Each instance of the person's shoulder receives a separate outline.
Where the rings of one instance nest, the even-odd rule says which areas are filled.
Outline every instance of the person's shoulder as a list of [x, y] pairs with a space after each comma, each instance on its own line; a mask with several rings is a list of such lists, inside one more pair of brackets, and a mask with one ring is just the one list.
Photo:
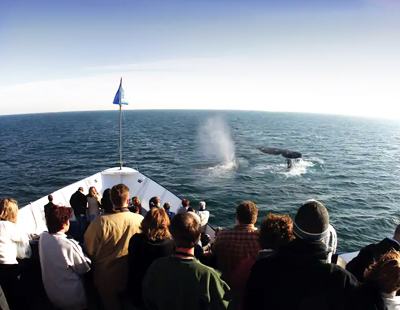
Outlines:
[[220, 279], [221, 277], [221, 273], [213, 268], [205, 265], [199, 261], [197, 260], [192, 261], [194, 262], [193, 266], [196, 271], [204, 275], [210, 275], [216, 278]]
[[169, 266], [171, 265], [171, 261], [170, 256], [166, 256], [168, 257], [161, 257], [154, 260], [150, 267], [153, 270], [158, 270], [156, 269], [165, 270]]
[[146, 239], [144, 234], [142, 233], [137, 233], [133, 235], [130, 240], [130, 244], [134, 244], [141, 243], [145, 242], [145, 238]]
[[135, 222], [140, 222], [145, 218], [141, 215], [136, 213], [128, 212], [122, 212], [123, 216], [130, 219]]
[[354, 275], [340, 266], [330, 263], [326, 263], [325, 265], [324, 263], [322, 268], [324, 268], [334, 277], [340, 282], [343, 282], [343, 280], [346, 280], [355, 285], [358, 285], [358, 282]]

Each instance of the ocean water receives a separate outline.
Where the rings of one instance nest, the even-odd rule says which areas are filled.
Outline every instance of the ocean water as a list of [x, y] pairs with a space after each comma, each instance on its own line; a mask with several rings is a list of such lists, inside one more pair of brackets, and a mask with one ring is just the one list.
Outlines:
[[[294, 216], [299, 206], [307, 199], [314, 198], [324, 203], [330, 212], [331, 221], [338, 233], [340, 251], [354, 251], [367, 244], [391, 235], [400, 220], [400, 122], [394, 121], [337, 116], [284, 113], [222, 111], [126, 111], [123, 115], [123, 161], [125, 166], [137, 168], [183, 198], [188, 198], [195, 207], [200, 200], [205, 200], [212, 215], [210, 221], [213, 225], [225, 227], [233, 226], [235, 222], [235, 207], [244, 200], [253, 200], [259, 206], [259, 221], [270, 212]], [[118, 165], [118, 111], [107, 111], [5, 116], [0, 116], [0, 197], [10, 196], [18, 200], [20, 207], [71, 183], [105, 169]], [[284, 148], [303, 153], [303, 159], [288, 171], [283, 157], [263, 154], [256, 148], [264, 146]]]

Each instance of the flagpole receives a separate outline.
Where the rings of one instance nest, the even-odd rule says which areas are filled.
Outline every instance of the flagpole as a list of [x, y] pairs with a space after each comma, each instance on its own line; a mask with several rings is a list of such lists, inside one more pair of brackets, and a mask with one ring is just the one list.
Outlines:
[[119, 99], [119, 147], [120, 165], [120, 170], [122, 170], [122, 160], [121, 143], [121, 109], [122, 111], [121, 96], [122, 80], [122, 76], [121, 78], [120, 84]]

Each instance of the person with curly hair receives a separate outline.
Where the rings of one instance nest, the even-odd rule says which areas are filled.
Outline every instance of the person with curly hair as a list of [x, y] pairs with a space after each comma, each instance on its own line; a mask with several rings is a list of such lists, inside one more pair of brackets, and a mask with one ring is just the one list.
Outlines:
[[372, 263], [365, 272], [364, 277], [364, 281], [363, 294], [360, 300], [367, 304], [362, 305], [362, 309], [392, 310], [396, 310], [400, 308], [400, 296], [395, 296], [400, 289], [400, 252], [393, 249], [380, 257], [378, 261]]
[[148, 269], [156, 258], [168, 256], [174, 254], [174, 245], [169, 230], [170, 220], [167, 214], [163, 208], [151, 208], [147, 213], [142, 222], [140, 228], [142, 232], [132, 236], [129, 243], [129, 276], [127, 293], [134, 305], [138, 308], [143, 309], [144, 307], [142, 299], [142, 283], [145, 275]]
[[244, 294], [246, 283], [251, 271], [252, 266], [254, 265], [255, 261], [272, 255], [282, 247], [284, 246], [294, 239], [293, 230], [293, 222], [289, 215], [284, 215], [268, 214], [268, 216], [263, 218], [259, 232], [259, 244], [261, 249], [256, 259], [250, 256], [242, 260], [239, 264], [238, 268], [234, 271], [230, 280], [231, 288], [233, 292], [235, 309], [242, 309], [243, 294]]

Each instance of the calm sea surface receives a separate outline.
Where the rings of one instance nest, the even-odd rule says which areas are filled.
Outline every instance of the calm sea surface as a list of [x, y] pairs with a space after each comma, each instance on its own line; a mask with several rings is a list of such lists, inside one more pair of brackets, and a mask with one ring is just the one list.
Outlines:
[[[331, 221], [338, 233], [340, 251], [358, 250], [362, 246], [392, 234], [400, 219], [400, 122], [337, 116], [256, 112], [174, 111], [125, 111], [123, 119], [123, 161], [125, 166], [137, 168], [183, 198], [188, 198], [195, 207], [200, 200], [205, 200], [212, 215], [210, 222], [218, 226], [232, 226], [235, 221], [235, 206], [243, 200], [253, 200], [259, 207], [259, 219], [271, 212], [294, 216], [298, 207], [306, 200], [311, 198], [318, 199], [326, 205], [331, 215]], [[0, 197], [10, 196], [18, 200], [22, 206], [67, 185], [105, 169], [118, 165], [118, 112], [77, 112], [65, 113], [8, 116], [0, 116]], [[256, 149], [263, 146], [279, 147], [301, 152], [304, 159], [288, 171], [283, 157], [264, 154]]]

